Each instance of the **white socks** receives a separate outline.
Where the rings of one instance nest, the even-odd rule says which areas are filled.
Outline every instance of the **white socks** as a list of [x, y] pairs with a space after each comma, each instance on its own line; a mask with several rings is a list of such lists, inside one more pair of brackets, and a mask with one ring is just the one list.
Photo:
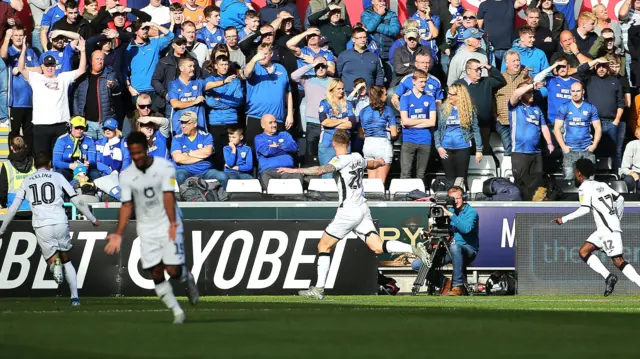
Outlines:
[[183, 311], [173, 293], [172, 285], [167, 281], [163, 281], [162, 283], [155, 285], [155, 289], [156, 293], [167, 307], [173, 311], [174, 315], [178, 314], [183, 313]]
[[637, 285], [640, 286], [640, 276], [633, 267], [629, 264], [628, 264], [623, 268], [622, 272], [626, 277]]
[[386, 253], [392, 253], [390, 254], [401, 253], [413, 253], [413, 251], [411, 245], [402, 242], [397, 240], [388, 240], [383, 242], [383, 247]]
[[595, 271], [601, 275], [605, 280], [610, 274], [610, 273], [602, 263], [599, 258], [595, 255], [590, 255], [586, 263]]
[[70, 297], [73, 298], [78, 298], [77, 279], [77, 275], [76, 271], [71, 262], [71, 261], [64, 263], [63, 266], [65, 273], [65, 278], [69, 285], [70, 291]]
[[320, 288], [324, 288], [328, 274], [330, 266], [330, 253], [319, 253], [317, 259], [317, 281], [315, 287]]

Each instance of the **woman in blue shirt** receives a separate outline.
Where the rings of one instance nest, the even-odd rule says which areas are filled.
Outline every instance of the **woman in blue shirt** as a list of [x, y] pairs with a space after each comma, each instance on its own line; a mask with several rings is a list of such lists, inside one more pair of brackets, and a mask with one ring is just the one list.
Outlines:
[[[344, 83], [338, 79], [332, 79], [328, 86], [325, 99], [320, 102], [319, 111], [319, 118], [322, 128], [319, 144], [318, 153], [319, 165], [326, 165], [336, 154], [332, 146], [332, 138], [336, 129], [351, 130], [355, 119], [352, 106], [347, 100], [344, 90]], [[332, 178], [333, 174], [325, 174], [322, 178]]]
[[472, 145], [471, 139], [475, 141], [476, 146], [475, 163], [480, 163], [482, 159], [482, 143], [476, 113], [467, 90], [463, 84], [453, 84], [448, 90], [448, 95], [438, 114], [438, 125], [435, 134], [435, 144], [442, 161], [447, 182], [453, 183], [457, 177], [463, 177], [466, 182]]
[[363, 151], [364, 158], [384, 158], [386, 165], [373, 170], [368, 170], [368, 178], [380, 178], [384, 184], [389, 172], [393, 155], [391, 139], [397, 137], [398, 133], [395, 116], [391, 108], [386, 105], [387, 95], [387, 90], [381, 86], [372, 86], [369, 93], [370, 105], [361, 110], [359, 114], [361, 131], [365, 137]]

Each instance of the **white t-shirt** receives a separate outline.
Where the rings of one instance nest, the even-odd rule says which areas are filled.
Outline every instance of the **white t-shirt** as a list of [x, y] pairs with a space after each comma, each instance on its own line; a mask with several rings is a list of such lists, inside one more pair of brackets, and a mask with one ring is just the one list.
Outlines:
[[358, 207], [366, 202], [364, 195], [363, 183], [364, 171], [367, 166], [367, 161], [358, 153], [353, 153], [334, 157], [329, 163], [335, 167], [337, 172], [337, 177], [340, 207], [342, 208], [349, 207]]
[[70, 197], [74, 197], [76, 194], [73, 188], [67, 180], [59, 173], [43, 169], [39, 169], [34, 174], [27, 176], [16, 193], [16, 201], [20, 201], [25, 199], [30, 203], [32, 212], [32, 222], [34, 228], [58, 224], [68, 224], [68, 219], [64, 207], [64, 197], [65, 193]]
[[612, 232], [622, 232], [620, 224], [623, 215], [624, 207], [624, 200], [622, 196], [604, 183], [592, 180], [586, 180], [580, 186], [579, 191], [579, 195], [581, 207], [573, 213], [563, 217], [563, 221], [571, 220], [589, 212], [592, 212], [597, 229], [597, 231]]
[[164, 6], [155, 7], [150, 4], [140, 10], [146, 13], [152, 17], [151, 21], [157, 24], [162, 25], [171, 23], [170, 15], [170, 11], [168, 7]]
[[33, 119], [32, 123], [35, 125], [49, 125], [67, 122], [70, 120], [69, 104], [69, 88], [74, 81], [76, 76], [76, 70], [72, 71], [61, 73], [53, 78], [49, 78], [39, 73], [29, 71], [29, 83], [33, 92]]
[[[164, 192], [174, 192], [176, 181], [176, 171], [174, 165], [169, 161], [159, 157], [153, 157], [153, 162], [151, 166], [142, 172], [134, 163], [121, 173], [120, 178], [121, 202], [134, 202], [137, 225], [138, 236], [161, 237], [167, 234], [170, 225], [164, 206]], [[182, 214], [176, 202], [175, 209], [176, 220], [179, 224], [177, 231], [179, 233], [183, 232], [182, 219]]]

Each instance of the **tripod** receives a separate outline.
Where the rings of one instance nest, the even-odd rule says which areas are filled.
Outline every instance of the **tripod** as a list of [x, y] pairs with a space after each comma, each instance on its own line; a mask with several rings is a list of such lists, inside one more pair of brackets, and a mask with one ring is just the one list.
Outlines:
[[[418, 294], [420, 289], [426, 281], [427, 277], [430, 272], [439, 270], [440, 266], [435, 267], [435, 264], [441, 262], [436, 257], [448, 254], [451, 256], [448, 245], [449, 241], [449, 235], [441, 235], [439, 236], [429, 237], [428, 242], [429, 248], [431, 248], [431, 252], [427, 251], [430, 256], [423, 264], [418, 273], [412, 287], [412, 297]], [[428, 289], [429, 295], [435, 295], [435, 289], [433, 284], [429, 282]], [[446, 251], [446, 254], [441, 252]]]

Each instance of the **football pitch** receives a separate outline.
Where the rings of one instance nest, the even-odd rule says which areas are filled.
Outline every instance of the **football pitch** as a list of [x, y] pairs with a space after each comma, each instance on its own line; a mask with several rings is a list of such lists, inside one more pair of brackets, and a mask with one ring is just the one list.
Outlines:
[[71, 308], [66, 298], [0, 299], [0, 358], [172, 358], [437, 358], [600, 358], [605, 357], [638, 358], [639, 354], [640, 297], [614, 296], [607, 298], [596, 296], [505, 297], [486, 297], [370, 296], [328, 297], [321, 302], [298, 297], [205, 297], [193, 308], [182, 297], [180, 302], [187, 312], [187, 324], [171, 325], [173, 317], [156, 298], [82, 298], [82, 307]]

